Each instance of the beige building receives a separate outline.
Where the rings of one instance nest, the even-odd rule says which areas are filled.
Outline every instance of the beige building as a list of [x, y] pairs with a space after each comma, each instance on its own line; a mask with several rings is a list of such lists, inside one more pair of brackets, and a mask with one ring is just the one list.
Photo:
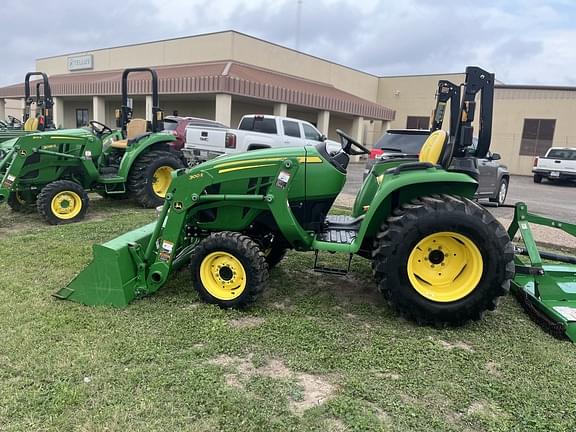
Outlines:
[[[160, 104], [167, 115], [177, 110], [179, 114], [215, 119], [235, 128], [242, 115], [252, 113], [287, 115], [310, 121], [331, 138], [336, 139], [336, 128], [345, 129], [370, 147], [387, 128], [427, 128], [435, 101], [435, 95], [438, 79], [447, 79], [457, 84], [463, 82], [464, 74], [454, 74], [386, 77], [373, 75], [233, 31], [217, 33], [97, 50], [38, 59], [35, 68], [48, 74], [55, 99], [54, 116], [58, 127], [77, 127], [92, 119], [114, 125], [114, 111], [120, 104], [120, 76], [123, 69], [130, 67], [148, 66], [156, 69], [159, 77]], [[551, 145], [576, 145], [576, 137], [569, 129], [570, 121], [576, 112], [576, 88], [514, 86], [500, 85], [496, 88], [492, 152], [499, 152], [514, 174], [530, 174], [533, 157]], [[135, 74], [130, 81], [135, 115], [149, 118], [151, 114], [151, 100], [148, 76]], [[21, 118], [23, 106], [23, 84], [0, 88], [0, 119], [10, 114]]]

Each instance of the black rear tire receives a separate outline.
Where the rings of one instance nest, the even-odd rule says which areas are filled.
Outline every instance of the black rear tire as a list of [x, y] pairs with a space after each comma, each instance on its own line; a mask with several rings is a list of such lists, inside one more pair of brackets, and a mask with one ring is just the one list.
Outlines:
[[533, 179], [534, 183], [540, 184], [541, 183], [543, 178], [542, 176], [538, 174], [534, 174]]
[[156, 174], [160, 169], [165, 168], [169, 170], [175, 170], [185, 168], [182, 162], [171, 150], [151, 150], [140, 156], [134, 163], [129, 175], [128, 184], [128, 189], [133, 193], [136, 200], [139, 204], [146, 208], [154, 208], [163, 204], [165, 194], [169, 188], [167, 187], [163, 194], [159, 194], [155, 191], [154, 186], [156, 179]]
[[11, 207], [12, 211], [24, 214], [28, 214], [36, 212], [36, 197], [30, 192], [23, 193], [19, 192], [11, 192], [8, 197], [7, 204]]
[[200, 242], [191, 255], [190, 264], [193, 284], [202, 299], [209, 303], [216, 304], [223, 308], [241, 308], [252, 304], [263, 291], [268, 277], [268, 264], [258, 244], [249, 237], [239, 233], [222, 231], [212, 234]]
[[[467, 198], [443, 195], [418, 199], [399, 207], [381, 228], [374, 243], [373, 260], [373, 270], [379, 289], [392, 308], [406, 318], [417, 322], [436, 326], [461, 325], [471, 320], [479, 320], [484, 312], [496, 308], [499, 297], [507, 294], [514, 274], [513, 248], [506, 230], [487, 210]], [[449, 274], [452, 263], [458, 263], [454, 279], [447, 288], [435, 287], [428, 277], [428, 265], [438, 272], [444, 271]], [[463, 291], [462, 296], [442, 297], [442, 289], [457, 289], [467, 267], [477, 279], [473, 279], [471, 291]], [[458, 253], [453, 257], [449, 247], [423, 250], [419, 248], [428, 238], [444, 238], [448, 239]], [[419, 253], [422, 258], [422, 264], [416, 264], [410, 269], [408, 265]], [[472, 255], [479, 258], [475, 265], [472, 260], [456, 261]], [[423, 295], [422, 287], [426, 288], [434, 295]]]
[[88, 195], [82, 186], [72, 181], [66, 180], [59, 180], [48, 184], [41, 191], [37, 199], [37, 206], [39, 214], [50, 224], [55, 225], [74, 223], [84, 219], [89, 206], [89, 199]]

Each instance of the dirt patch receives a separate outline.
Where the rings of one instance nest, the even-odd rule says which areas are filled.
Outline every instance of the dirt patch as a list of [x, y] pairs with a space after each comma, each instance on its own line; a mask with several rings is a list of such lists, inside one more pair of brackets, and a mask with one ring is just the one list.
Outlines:
[[470, 352], [474, 352], [474, 350], [471, 345], [463, 341], [448, 342], [443, 340], [438, 341], [441, 346], [447, 350], [459, 349]]
[[500, 367], [500, 365], [498, 363], [490, 361], [491, 362], [486, 363], [485, 368], [488, 373], [495, 376], [499, 376], [498, 377], [502, 375], [499, 369]]
[[372, 403], [370, 403], [370, 406], [374, 412], [374, 413], [381, 423], [388, 425], [392, 424], [390, 415], [383, 410], [379, 407]]
[[246, 328], [251, 328], [258, 327], [266, 321], [262, 318], [254, 317], [242, 317], [242, 318], [230, 320], [229, 323], [233, 328], [237, 328], [241, 329]]
[[375, 282], [370, 279], [362, 279], [350, 274], [346, 276], [337, 277], [332, 275], [322, 274], [309, 269], [303, 271], [308, 274], [309, 283], [308, 286], [317, 291], [328, 291], [338, 299], [341, 304], [370, 304], [380, 306], [384, 304], [382, 296], [378, 291]]
[[292, 308], [292, 306], [290, 300], [286, 299], [281, 301], [275, 302], [272, 303], [272, 307], [278, 310], [288, 310]]
[[31, 228], [34, 229], [37, 227], [31, 227], [29, 223], [13, 222], [15, 221], [10, 220], [7, 222], [4, 220], [0, 220], [0, 239], [4, 238], [8, 238], [14, 235], [27, 232], [31, 232]]
[[341, 420], [337, 419], [329, 419], [325, 421], [323, 427], [324, 425], [323, 430], [333, 432], [344, 432], [349, 430], [346, 426]]
[[302, 389], [302, 397], [297, 400], [290, 400], [289, 403], [290, 408], [295, 414], [302, 415], [307, 409], [321, 405], [331, 397], [336, 390], [336, 386], [328, 382], [322, 377], [305, 373], [291, 371], [284, 363], [279, 360], [273, 359], [263, 366], [258, 368], [252, 363], [252, 355], [245, 358], [223, 355], [209, 361], [210, 363], [222, 367], [234, 368], [236, 372], [225, 374], [225, 380], [226, 384], [232, 387], [239, 388], [244, 388], [245, 382], [254, 376], [263, 376], [278, 379], [286, 379], [295, 381]]
[[471, 404], [467, 410], [467, 415], [477, 415], [483, 417], [494, 418], [498, 417], [498, 408], [494, 406], [490, 403], [486, 401], [476, 401]]

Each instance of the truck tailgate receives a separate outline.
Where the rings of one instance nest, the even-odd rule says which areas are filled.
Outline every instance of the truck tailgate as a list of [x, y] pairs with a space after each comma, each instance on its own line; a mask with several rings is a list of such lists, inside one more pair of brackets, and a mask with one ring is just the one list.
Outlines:
[[186, 127], [186, 140], [185, 147], [192, 149], [203, 149], [224, 152], [227, 129], [192, 126]]

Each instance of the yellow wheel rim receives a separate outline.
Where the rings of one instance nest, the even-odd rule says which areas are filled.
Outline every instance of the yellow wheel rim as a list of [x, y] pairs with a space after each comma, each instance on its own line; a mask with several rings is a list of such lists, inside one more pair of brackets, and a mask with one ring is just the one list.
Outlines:
[[214, 297], [219, 300], [233, 300], [240, 296], [245, 290], [247, 279], [246, 273], [243, 265], [236, 257], [229, 253], [221, 251], [211, 253], [204, 258], [200, 266], [200, 275], [201, 281], [206, 290]]
[[408, 277], [413, 287], [419, 294], [428, 299], [437, 302], [451, 302], [459, 300], [470, 294], [476, 287], [480, 281], [483, 273], [483, 261], [481, 253], [472, 240], [462, 234], [451, 232], [440, 232], [426, 236], [416, 245], [409, 256], [407, 266]]
[[51, 211], [57, 218], [65, 220], [73, 219], [75, 217], [81, 212], [83, 205], [81, 197], [77, 193], [70, 191], [63, 191], [54, 196], [51, 202]]
[[171, 183], [172, 178], [171, 173], [173, 172], [173, 168], [168, 166], [162, 166], [157, 169], [154, 173], [152, 181], [152, 186], [155, 194], [160, 197], [164, 198]]

